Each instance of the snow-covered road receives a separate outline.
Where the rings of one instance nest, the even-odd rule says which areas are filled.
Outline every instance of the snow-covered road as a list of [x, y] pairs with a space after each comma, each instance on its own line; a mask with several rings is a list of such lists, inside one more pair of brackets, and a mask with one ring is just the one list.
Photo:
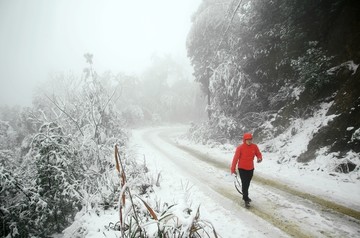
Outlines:
[[[161, 188], [157, 192], [163, 200], [171, 200], [176, 203], [185, 196], [187, 200], [197, 204], [201, 204], [201, 217], [211, 221], [222, 237], [279, 237], [293, 236], [298, 237], [358, 237], [360, 233], [359, 212], [345, 207], [306, 192], [295, 190], [288, 185], [268, 179], [262, 174], [254, 179], [250, 188], [250, 195], [253, 201], [250, 209], [244, 208], [241, 198], [234, 188], [232, 179], [229, 173], [229, 166], [231, 162], [231, 156], [226, 160], [215, 159], [205, 151], [198, 151], [179, 143], [176, 138], [185, 131], [186, 127], [180, 126], [176, 127], [164, 127], [140, 130], [134, 131], [133, 140], [136, 144], [138, 152], [145, 156], [148, 167], [153, 171], [161, 174]], [[265, 161], [257, 166], [267, 166]]]

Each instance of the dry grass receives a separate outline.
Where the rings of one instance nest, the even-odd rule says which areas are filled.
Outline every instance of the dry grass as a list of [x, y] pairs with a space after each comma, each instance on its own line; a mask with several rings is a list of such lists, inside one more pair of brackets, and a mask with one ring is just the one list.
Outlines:
[[[120, 231], [121, 231], [121, 238], [140, 237], [183, 238], [188, 237], [192, 238], [215, 237], [215, 238], [219, 237], [213, 225], [208, 221], [202, 220], [200, 217], [200, 205], [197, 209], [195, 214], [190, 208], [184, 209], [180, 215], [176, 204], [168, 206], [165, 202], [161, 208], [160, 202], [156, 203], [155, 209], [139, 195], [133, 196], [126, 179], [126, 172], [124, 169], [117, 146], [115, 146], [115, 154], [116, 168], [119, 174], [121, 189], [120, 187], [119, 202], [119, 221], [114, 224], [110, 224], [109, 228]], [[159, 183], [159, 174], [155, 184]]]

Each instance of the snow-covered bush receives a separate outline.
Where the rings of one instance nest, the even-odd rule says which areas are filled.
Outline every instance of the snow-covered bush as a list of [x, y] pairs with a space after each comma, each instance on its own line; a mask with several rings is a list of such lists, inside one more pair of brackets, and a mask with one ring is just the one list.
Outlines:
[[30, 166], [34, 166], [34, 168], [29, 168], [33, 173], [27, 175], [27, 179], [33, 183], [33, 193], [37, 195], [42, 207], [32, 205], [29, 209], [32, 215], [28, 223], [35, 230], [41, 234], [51, 234], [55, 231], [59, 232], [69, 225], [81, 204], [81, 194], [79, 193], [80, 183], [83, 179], [83, 170], [82, 170], [78, 152], [72, 144], [72, 139], [64, 135], [62, 128], [55, 123], [50, 123], [42, 126], [38, 134], [36, 134], [33, 140], [31, 149], [26, 159], [34, 161], [26, 164]]
[[308, 48], [305, 54], [291, 61], [291, 65], [298, 74], [299, 80], [304, 83], [305, 87], [313, 93], [318, 93], [331, 83], [331, 77], [328, 76], [327, 70], [329, 69], [331, 60], [335, 57], [327, 56], [322, 48], [318, 46], [318, 42], [314, 41], [310, 41], [308, 44]]
[[0, 167], [0, 188], [1, 186], [0, 197], [1, 205], [0, 210], [1, 214], [0, 221], [0, 236], [4, 238], [7, 234], [11, 234], [14, 236], [23, 234], [18, 227], [21, 222], [18, 215], [16, 214], [20, 214], [21, 206], [26, 207], [27, 203], [25, 194], [20, 192], [23, 191], [19, 184], [18, 179], [7, 169], [2, 165]]
[[16, 143], [16, 133], [8, 122], [5, 122], [0, 120], [0, 150], [3, 149], [9, 149], [14, 147]]
[[131, 126], [137, 125], [142, 122], [143, 122], [144, 118], [144, 114], [142, 109], [138, 106], [137, 105], [135, 106], [129, 106], [122, 112], [122, 116], [124, 117], [127, 124]]
[[214, 139], [214, 137], [216, 134], [215, 128], [211, 126], [209, 122], [203, 122], [205, 123], [195, 124], [193, 123], [190, 128], [188, 134], [188, 138], [192, 141], [196, 142], [197, 143], [207, 144], [207, 142]]
[[78, 191], [79, 183], [82, 179], [80, 166], [76, 150], [71, 144], [71, 139], [63, 134], [61, 128], [54, 123], [43, 125], [40, 129], [39, 133], [34, 136], [31, 149], [24, 161], [19, 167], [15, 167], [8, 164], [2, 164], [1, 169], [1, 197], [2, 227], [1, 231], [4, 236], [10, 233], [12, 237], [47, 236], [51, 234], [55, 231], [60, 231], [66, 227], [71, 221], [81, 203], [81, 197]]
[[[118, 184], [114, 172], [114, 165], [112, 155], [113, 144], [118, 144], [123, 148], [126, 143], [128, 135], [123, 126], [123, 120], [119, 112], [115, 109], [113, 101], [113, 89], [107, 87], [93, 69], [90, 59], [84, 80], [62, 75], [58, 76], [53, 83], [49, 83], [50, 88], [42, 88], [34, 101], [34, 108], [26, 112], [25, 118], [30, 127], [38, 128], [38, 133], [26, 136], [16, 153], [11, 154], [5, 152], [0, 154], [0, 163], [2, 171], [12, 171], [2, 176], [1, 185], [1, 202], [1, 211], [4, 215], [2, 228], [3, 236], [10, 234], [15, 237], [18, 232], [20, 237], [37, 236], [48, 236], [55, 232], [60, 232], [72, 222], [77, 211], [82, 208], [89, 209], [104, 206], [113, 201]], [[22, 156], [18, 161], [9, 157]], [[52, 85], [58, 85], [55, 90]]]

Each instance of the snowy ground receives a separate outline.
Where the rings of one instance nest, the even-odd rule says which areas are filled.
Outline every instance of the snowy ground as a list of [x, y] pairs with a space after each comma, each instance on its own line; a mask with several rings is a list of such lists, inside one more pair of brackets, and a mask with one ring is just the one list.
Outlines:
[[[244, 208], [241, 198], [234, 188], [232, 178], [229, 173], [229, 168], [235, 148], [228, 146], [209, 148], [208, 146], [194, 145], [178, 137], [189, 128], [182, 126], [175, 127], [163, 127], [134, 130], [132, 140], [132, 146], [142, 161], [145, 155], [147, 165], [154, 175], [161, 173], [160, 187], [155, 188], [157, 200], [171, 204], [185, 204], [195, 210], [200, 204], [200, 216], [213, 224], [221, 237], [287, 237], [291, 236], [300, 237], [360, 237], [360, 181], [357, 175], [345, 175], [333, 173], [330, 175], [322, 165], [321, 161], [314, 161], [305, 166], [298, 165], [294, 162], [278, 163], [278, 158], [283, 155], [275, 153], [263, 153], [264, 161], [260, 164], [256, 164], [255, 177], [250, 188], [250, 196], [253, 200], [251, 209]], [[86, 226], [88, 231], [86, 237], [119, 237], [119, 233], [105, 228], [109, 223], [118, 221], [118, 214], [116, 210], [102, 211], [100, 216], [92, 213], [79, 214], [77, 222]], [[259, 145], [260, 150], [267, 145]], [[345, 207], [339, 206], [335, 203], [339, 203]]]

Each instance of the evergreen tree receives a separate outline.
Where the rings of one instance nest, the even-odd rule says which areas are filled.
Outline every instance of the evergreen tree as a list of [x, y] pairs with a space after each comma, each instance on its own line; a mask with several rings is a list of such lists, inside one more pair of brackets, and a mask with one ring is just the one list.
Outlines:
[[[40, 129], [39, 133], [35, 136], [32, 143], [32, 147], [27, 159], [30, 164], [34, 165], [34, 174], [29, 174], [30, 181], [34, 181], [34, 189], [33, 194], [36, 194], [41, 202], [41, 208], [38, 203], [31, 206], [31, 220], [28, 222], [42, 235], [49, 235], [55, 232], [61, 232], [65, 227], [69, 225], [80, 206], [81, 202], [81, 197], [79, 192], [80, 182], [83, 178], [83, 173], [77, 151], [72, 145], [72, 141], [68, 136], [64, 135], [62, 128], [55, 123], [49, 123], [43, 125]], [[34, 160], [31, 162], [28, 160]]]

